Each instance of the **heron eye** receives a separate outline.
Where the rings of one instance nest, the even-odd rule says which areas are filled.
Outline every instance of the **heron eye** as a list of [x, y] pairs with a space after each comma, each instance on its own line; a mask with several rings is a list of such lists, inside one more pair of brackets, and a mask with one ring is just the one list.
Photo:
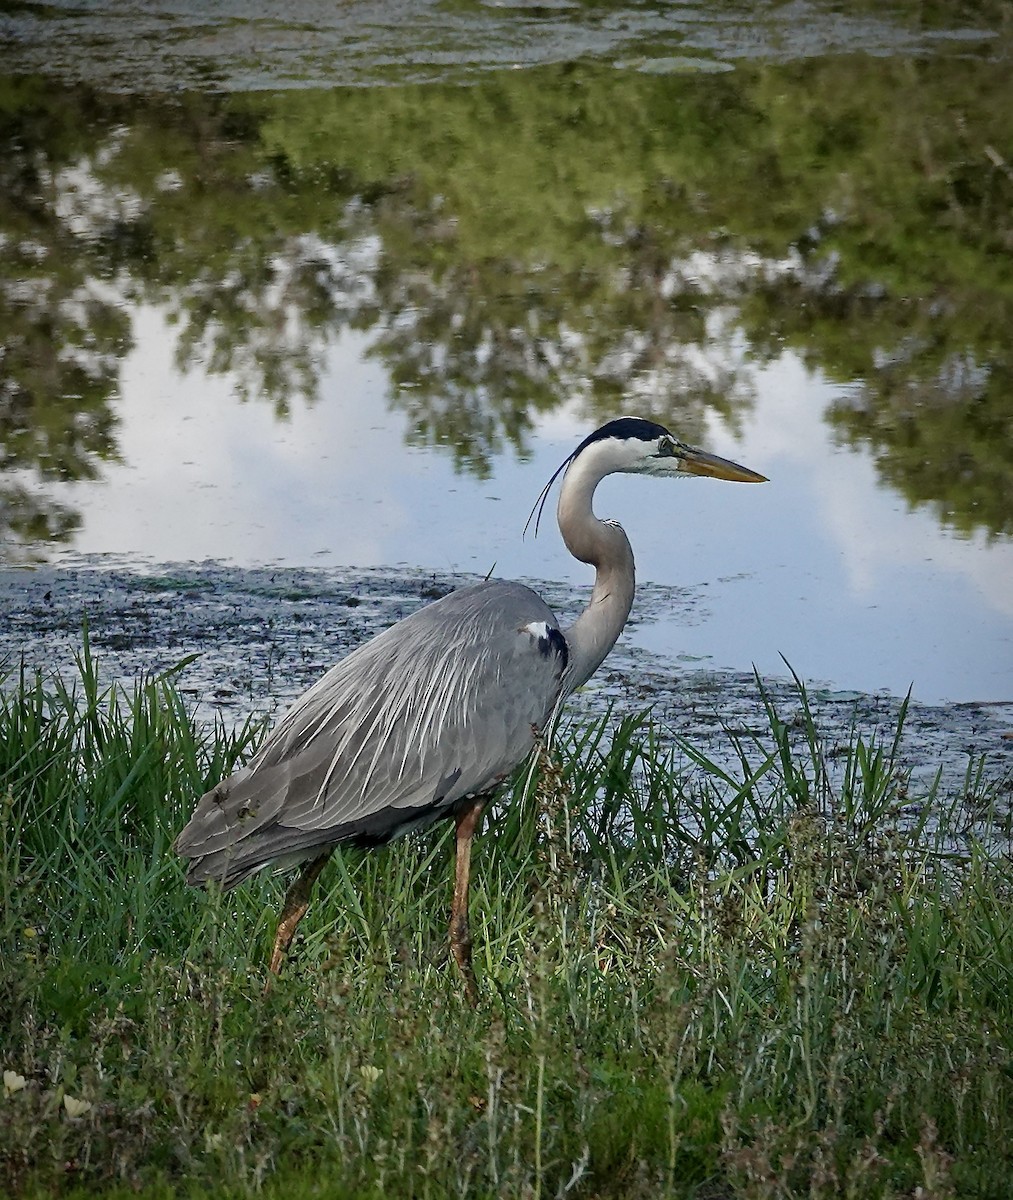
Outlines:
[[658, 449], [658, 456], [661, 457], [673, 456], [675, 453], [675, 447], [673, 441], [666, 437], [659, 438]]

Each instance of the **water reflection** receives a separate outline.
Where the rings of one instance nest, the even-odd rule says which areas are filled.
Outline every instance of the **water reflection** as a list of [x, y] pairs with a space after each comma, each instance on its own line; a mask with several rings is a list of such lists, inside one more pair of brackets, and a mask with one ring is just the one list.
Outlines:
[[1000, 152], [1013, 117], [1004, 63], [981, 57], [912, 61], [854, 58], [741, 68], [723, 75], [666, 77], [583, 64], [488, 76], [481, 84], [164, 98], [118, 97], [31, 79], [5, 83], [0, 152], [1, 536], [9, 549], [71, 538], [77, 519], [46, 481], [94, 479], [116, 457], [119, 372], [139, 303], [160, 305], [171, 317], [176, 365], [227, 376], [243, 395], [286, 419], [294, 403], [317, 401], [326, 351], [349, 329], [363, 334], [389, 380], [389, 401], [410, 444], [443, 447], [459, 469], [484, 477], [503, 450], [527, 454], [533, 425], [561, 404], [576, 404], [589, 423], [633, 407], [696, 439], [717, 412], [733, 427], [750, 410], [751, 370], [792, 348], [810, 369], [852, 387], [828, 413], [840, 442], [871, 447], [881, 479], [961, 532], [1013, 532], [1013, 451], [1008, 333], [1013, 321], [1007, 262], [1013, 231], [1013, 171]]

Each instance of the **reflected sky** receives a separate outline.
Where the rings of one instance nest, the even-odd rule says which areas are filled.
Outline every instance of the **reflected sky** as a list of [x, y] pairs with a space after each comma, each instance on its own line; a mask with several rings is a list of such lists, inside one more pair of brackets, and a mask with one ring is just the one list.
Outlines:
[[[686, 590], [678, 612], [636, 623], [625, 636], [680, 663], [784, 674], [783, 655], [804, 678], [842, 690], [904, 692], [910, 684], [921, 701], [1009, 699], [1013, 643], [1013, 545], [957, 537], [877, 484], [870, 454], [834, 447], [822, 413], [841, 391], [818, 378], [790, 352], [752, 374], [756, 402], [735, 436], [715, 417], [706, 430], [707, 447], [769, 475], [765, 487], [742, 487], [705, 480], [665, 481], [619, 477], [605, 481], [598, 492], [598, 514], [620, 519], [633, 540], [640, 578]], [[176, 367], [166, 314], [151, 306], [134, 314], [135, 346], [123, 363], [119, 440], [122, 464], [108, 466], [100, 483], [64, 483], [55, 494], [80, 510], [83, 520], [73, 551], [164, 561], [216, 559], [243, 565], [412, 565], [439, 570], [588, 583], [590, 572], [567, 555], [550, 521], [536, 539], [521, 537], [527, 513], [542, 484], [589, 427], [576, 405], [538, 421], [529, 460], [499, 459], [489, 480], [458, 472], [444, 455], [403, 445], [403, 417], [386, 405], [389, 383], [380, 365], [368, 356], [369, 336], [347, 331], [326, 353], [318, 403], [295, 405], [287, 422], [277, 424], [270, 409], [237, 400], [234, 379]]]

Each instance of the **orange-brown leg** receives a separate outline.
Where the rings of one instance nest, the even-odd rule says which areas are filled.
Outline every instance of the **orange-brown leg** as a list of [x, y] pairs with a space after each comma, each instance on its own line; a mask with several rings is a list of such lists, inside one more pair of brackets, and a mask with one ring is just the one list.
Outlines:
[[482, 801], [474, 801], [460, 811], [456, 818], [456, 858], [455, 883], [450, 924], [450, 941], [452, 952], [464, 979], [467, 999], [474, 1005], [477, 1001], [477, 985], [472, 966], [472, 946], [468, 915], [468, 901], [471, 845], [475, 830], [484, 805]]
[[307, 864], [288, 890], [279, 919], [269, 969], [272, 975], [278, 975], [298, 925], [307, 910], [312, 889], [315, 882], [332, 853], [329, 851]]

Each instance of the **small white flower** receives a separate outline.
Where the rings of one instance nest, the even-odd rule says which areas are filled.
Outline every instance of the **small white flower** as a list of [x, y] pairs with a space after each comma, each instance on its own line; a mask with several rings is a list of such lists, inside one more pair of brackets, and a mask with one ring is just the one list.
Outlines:
[[92, 1103], [85, 1100], [75, 1098], [65, 1093], [63, 1097], [63, 1101], [65, 1109], [69, 1116], [73, 1118], [80, 1117], [89, 1111], [92, 1107]]
[[359, 1068], [361, 1076], [367, 1083], [371, 1085], [375, 1084], [382, 1074], [382, 1069], [372, 1065], [364, 1065]]
[[3, 1086], [5, 1097], [10, 1096], [26, 1087], [27, 1081], [25, 1077], [12, 1070], [4, 1070], [3, 1075]]

